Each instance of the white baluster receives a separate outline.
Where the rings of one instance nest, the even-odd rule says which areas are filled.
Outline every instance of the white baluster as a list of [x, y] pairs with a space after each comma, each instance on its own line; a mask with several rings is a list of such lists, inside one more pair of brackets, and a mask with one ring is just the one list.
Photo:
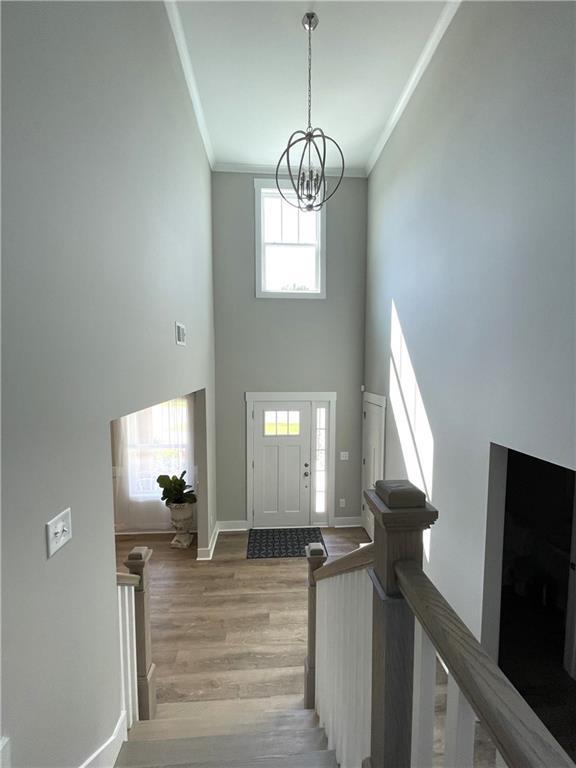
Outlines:
[[447, 709], [445, 727], [445, 751], [444, 764], [445, 768], [472, 768], [474, 763], [474, 754], [475, 716], [473, 711], [451, 675], [449, 677], [448, 684]]
[[412, 768], [429, 768], [433, 763], [434, 726], [435, 714], [434, 710], [436, 681], [436, 652], [432, 643], [417, 621], [415, 631], [413, 713], [412, 736], [412, 755], [411, 762]]

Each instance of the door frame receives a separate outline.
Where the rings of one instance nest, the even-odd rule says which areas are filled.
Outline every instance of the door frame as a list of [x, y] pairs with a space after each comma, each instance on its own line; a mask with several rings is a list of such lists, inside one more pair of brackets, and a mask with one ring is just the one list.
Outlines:
[[310, 521], [309, 525], [313, 527], [334, 525], [335, 509], [335, 467], [336, 445], [336, 404], [337, 396], [336, 392], [245, 392], [246, 410], [246, 519], [250, 528], [255, 527], [254, 522], [254, 402], [279, 402], [290, 401], [311, 403], [311, 453], [315, 452], [312, 438], [314, 434], [316, 421], [316, 407], [325, 403], [328, 407], [328, 433], [327, 496], [327, 513], [324, 521], [314, 516], [312, 503], [314, 487], [311, 488]]
[[[362, 392], [362, 431], [361, 438], [362, 454], [364, 453], [364, 435], [366, 415], [365, 414], [365, 405], [369, 403], [377, 406], [381, 408], [382, 450], [381, 461], [382, 472], [385, 473], [386, 448], [386, 420], [387, 400], [386, 396], [366, 391]], [[362, 525], [373, 540], [374, 529], [372, 513], [367, 509], [363, 494], [366, 489], [362, 487], [361, 492], [361, 511]], [[363, 481], [365, 458], [363, 454], [361, 460], [361, 478], [363, 486]]]

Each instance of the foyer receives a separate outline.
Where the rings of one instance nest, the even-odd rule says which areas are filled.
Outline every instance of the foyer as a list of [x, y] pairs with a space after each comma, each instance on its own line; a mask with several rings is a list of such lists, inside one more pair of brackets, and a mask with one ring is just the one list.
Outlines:
[[[0, 768], [89, 768], [183, 766], [210, 768], [478, 768], [480, 741], [497, 768], [574, 768], [573, 744], [553, 734], [506, 677], [498, 658], [503, 585], [517, 603], [524, 584], [547, 606], [551, 592], [534, 554], [503, 543], [508, 452], [576, 471], [576, 4], [572, 2], [318, 0], [312, 9], [298, 0], [71, 2], [2, 0], [1, 6], [2, 150], [2, 435]], [[338, 154], [323, 165], [331, 198], [312, 213], [290, 208], [289, 171], [275, 172], [288, 140], [309, 121], [337, 141], [345, 162], [340, 186]], [[197, 501], [195, 550], [170, 551], [171, 516], [159, 496], [150, 456], [160, 455], [193, 482]], [[325, 530], [328, 554], [313, 546], [299, 561], [254, 563], [243, 558], [248, 529], [292, 525]], [[576, 649], [576, 542], [565, 527], [546, 549], [561, 572], [565, 648]], [[166, 421], [129, 418], [171, 402], [188, 441], [164, 439]], [[553, 516], [547, 489], [531, 494], [529, 472], [523, 488], [535, 507], [531, 541]], [[168, 720], [171, 755], [146, 742]], [[549, 721], [571, 738], [574, 724], [555, 711]], [[503, 582], [503, 552], [513, 553], [511, 582]], [[320, 21], [312, 34], [301, 21], [313, 9]], [[190, 720], [199, 730], [192, 737], [173, 720]], [[435, 725], [444, 716], [442, 749]]]

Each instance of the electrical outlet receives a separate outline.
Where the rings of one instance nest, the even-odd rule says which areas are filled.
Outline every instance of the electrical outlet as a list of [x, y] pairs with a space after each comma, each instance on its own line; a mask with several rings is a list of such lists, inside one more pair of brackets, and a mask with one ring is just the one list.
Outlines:
[[47, 553], [49, 559], [72, 538], [71, 515], [71, 509], [68, 508], [56, 516], [46, 524], [46, 531]]
[[340, 454], [340, 460], [343, 461], [348, 461], [349, 459], [349, 452], [347, 451], [341, 451]]
[[340, 498], [339, 501], [339, 507], [341, 508], [345, 508], [346, 506], [346, 499], [344, 498]]

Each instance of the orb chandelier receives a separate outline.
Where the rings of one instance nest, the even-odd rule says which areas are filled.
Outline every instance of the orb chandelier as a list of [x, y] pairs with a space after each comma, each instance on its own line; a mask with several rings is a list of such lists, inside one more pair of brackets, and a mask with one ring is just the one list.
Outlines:
[[[308, 122], [306, 130], [297, 130], [290, 136], [287, 147], [282, 154], [276, 168], [276, 183], [279, 193], [287, 203], [304, 211], [318, 211], [334, 195], [341, 183], [344, 173], [344, 156], [337, 142], [318, 127], [312, 128], [311, 107], [312, 101], [311, 90], [312, 76], [312, 33], [320, 23], [316, 13], [308, 12], [303, 17], [302, 24], [308, 35]], [[326, 175], [326, 160], [327, 150], [332, 146], [336, 149], [338, 157], [337, 182], [331, 192], [328, 191]], [[291, 194], [287, 196], [283, 190], [280, 178], [281, 174], [280, 167], [285, 161], [290, 184], [296, 196], [296, 202]]]

